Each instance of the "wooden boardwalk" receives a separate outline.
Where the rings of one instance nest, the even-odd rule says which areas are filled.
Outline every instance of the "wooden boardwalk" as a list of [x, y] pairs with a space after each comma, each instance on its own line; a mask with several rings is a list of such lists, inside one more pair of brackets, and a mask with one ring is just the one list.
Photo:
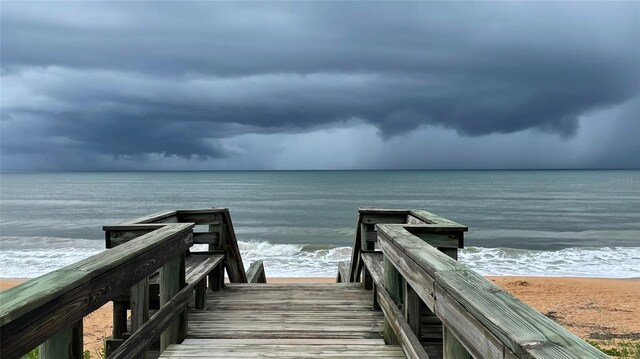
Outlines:
[[109, 301], [113, 303], [113, 332], [104, 342], [107, 359], [198, 358], [362, 358], [373, 357], [427, 359], [564, 359], [609, 358], [601, 352], [504, 291], [457, 260], [467, 227], [424, 210], [360, 208], [358, 215], [351, 261], [338, 263], [337, 284], [268, 284], [262, 261], [255, 261], [245, 270], [229, 210], [224, 208], [165, 211], [104, 227], [106, 251], [24, 283], [0, 294], [0, 358], [17, 359], [39, 346], [40, 358], [83, 359], [83, 318]]
[[220, 292], [211, 292], [207, 295], [204, 310], [189, 311], [187, 337], [182, 344], [169, 345], [160, 358], [211, 358], [215, 357], [230, 358], [274, 357], [281, 358], [357, 358], [362, 357], [405, 358], [401, 347], [397, 345], [386, 345], [383, 339], [384, 315], [372, 309], [371, 294], [358, 283], [338, 284], [228, 284]]

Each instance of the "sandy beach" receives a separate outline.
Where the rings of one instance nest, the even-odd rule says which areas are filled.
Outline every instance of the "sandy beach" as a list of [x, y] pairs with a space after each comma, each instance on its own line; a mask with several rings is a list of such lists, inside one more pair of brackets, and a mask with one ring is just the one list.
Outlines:
[[[489, 279], [505, 290], [511, 293], [545, 315], [584, 339], [595, 340], [640, 340], [640, 304], [640, 279], [565, 278], [551, 277], [489, 277]], [[85, 348], [93, 354], [102, 349], [102, 339], [111, 333], [111, 304], [106, 305], [87, 316], [84, 321], [84, 338]], [[323, 277], [321, 278], [269, 278], [268, 283], [334, 283], [336, 278]], [[26, 281], [24, 279], [0, 279], [0, 290], [5, 290]]]

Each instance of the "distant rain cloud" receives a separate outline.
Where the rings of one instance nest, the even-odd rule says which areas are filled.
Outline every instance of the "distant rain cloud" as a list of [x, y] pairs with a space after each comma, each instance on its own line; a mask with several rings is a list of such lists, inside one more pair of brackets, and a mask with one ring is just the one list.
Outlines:
[[[5, 2], [1, 14], [1, 130], [2, 169], [89, 169], [141, 167], [160, 168], [289, 168], [306, 166], [291, 155], [318, 149], [311, 140], [332, 132], [374, 135], [367, 143], [353, 139], [343, 160], [317, 154], [318, 166], [329, 168], [355, 167], [388, 168], [404, 163], [402, 149], [447, 141], [461, 144], [447, 147], [458, 167], [601, 166], [640, 167], [631, 136], [637, 137], [640, 79], [640, 2], [562, 3], [445, 3], [439, 2], [279, 3], [271, 2], [253, 3], [195, 2], [187, 3]], [[587, 118], [596, 118], [617, 135], [599, 139], [613, 142], [606, 149], [569, 155], [568, 148], [595, 134], [580, 131], [603, 131]], [[487, 149], [487, 139], [493, 139], [497, 147], [522, 146], [522, 137], [534, 138], [523, 161], [501, 159]], [[444, 166], [416, 158], [415, 166]], [[619, 131], [620, 122], [636, 132]], [[286, 140], [290, 143], [272, 146], [276, 140]]]

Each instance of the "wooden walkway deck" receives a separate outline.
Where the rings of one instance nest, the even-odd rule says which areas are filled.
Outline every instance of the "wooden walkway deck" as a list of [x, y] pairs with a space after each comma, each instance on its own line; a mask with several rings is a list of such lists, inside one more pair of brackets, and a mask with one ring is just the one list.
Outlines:
[[[457, 260], [467, 227], [423, 210], [363, 208], [359, 210], [351, 261], [339, 263], [336, 284], [268, 284], [262, 261], [255, 261], [245, 270], [229, 211], [224, 208], [167, 211], [104, 227], [106, 251], [24, 283], [0, 294], [0, 358], [18, 359], [38, 346], [41, 358], [83, 359], [83, 318], [109, 301], [113, 303], [113, 332], [104, 344], [108, 359], [197, 358], [356, 358], [379, 357], [425, 359], [567, 359], [608, 358], [606, 355], [502, 290]], [[207, 252], [193, 252], [193, 244], [207, 245]]]
[[160, 358], [210, 358], [214, 357], [237, 358], [271, 357], [284, 358], [349, 358], [364, 357], [405, 358], [401, 347], [397, 345], [386, 345], [383, 339], [384, 315], [372, 309], [371, 293], [357, 283], [337, 284], [229, 284], [221, 291], [207, 294], [205, 310], [189, 311], [187, 339], [181, 344], [169, 345]]

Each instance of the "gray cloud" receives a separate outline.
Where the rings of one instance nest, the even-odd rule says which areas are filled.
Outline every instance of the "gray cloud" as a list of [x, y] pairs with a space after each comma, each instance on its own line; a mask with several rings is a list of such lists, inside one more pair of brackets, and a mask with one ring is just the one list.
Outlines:
[[[225, 145], [225, 140], [246, 134], [268, 135], [306, 133], [340, 126], [355, 119], [376, 127], [384, 139], [402, 138], [422, 127], [452, 129], [460, 136], [483, 136], [536, 131], [570, 138], [579, 132], [579, 118], [620, 105], [638, 96], [640, 89], [640, 5], [636, 3], [449, 3], [431, 2], [405, 3], [153, 3], [29, 3], [3, 2], [1, 29], [2, 75], [2, 154], [14, 160], [22, 154], [56, 158], [76, 158], [75, 166], [91, 166], [91, 158], [115, 157], [120, 159], [177, 158], [199, 161], [236, 157], [247, 149]], [[592, 165], [600, 162], [595, 154]]]

